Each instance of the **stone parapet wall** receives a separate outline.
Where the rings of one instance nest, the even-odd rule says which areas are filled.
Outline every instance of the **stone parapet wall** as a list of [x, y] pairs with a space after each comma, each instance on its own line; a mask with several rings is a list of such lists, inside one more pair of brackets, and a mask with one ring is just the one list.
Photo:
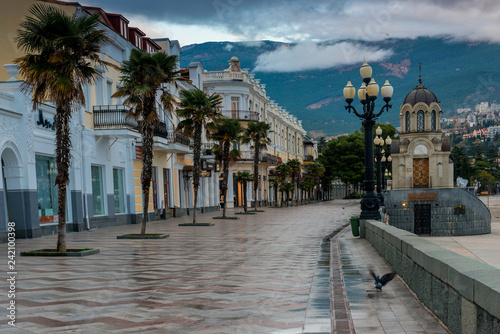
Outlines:
[[[390, 218], [391, 225], [414, 233], [414, 204], [431, 204], [431, 236], [452, 236], [484, 234], [491, 233], [491, 215], [489, 210], [481, 200], [464, 189], [458, 188], [446, 188], [442, 189], [415, 189], [393, 190], [385, 194], [386, 211]], [[464, 213], [455, 214], [454, 210], [458, 207], [464, 207]], [[423, 200], [411, 200], [413, 195], [413, 199], [421, 197]]]
[[453, 333], [500, 333], [500, 270], [491, 266], [453, 252], [404, 230], [375, 221], [362, 221], [362, 228], [367, 239], [388, 262], [394, 271], [398, 273], [419, 298], [438, 318], [444, 322]]

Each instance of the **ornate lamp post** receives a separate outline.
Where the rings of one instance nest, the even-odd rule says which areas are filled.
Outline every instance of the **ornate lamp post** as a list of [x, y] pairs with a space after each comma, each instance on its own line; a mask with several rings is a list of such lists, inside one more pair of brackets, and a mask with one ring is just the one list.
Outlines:
[[382, 173], [381, 169], [381, 165], [382, 155], [383, 157], [385, 152], [383, 149], [385, 142], [381, 136], [382, 130], [379, 126], [376, 130], [376, 136], [373, 141], [376, 150], [375, 153], [375, 158], [377, 165], [377, 196], [379, 200], [379, 205], [384, 207], [384, 198], [382, 192], [382, 181], [381, 177]]
[[381, 163], [382, 161], [382, 169], [383, 175], [382, 179], [383, 185], [383, 189], [386, 189], [387, 185], [386, 184], [386, 178], [392, 174], [386, 170], [392, 161], [392, 157], [390, 155], [390, 148], [392, 141], [390, 137], [387, 137], [385, 141], [388, 146], [387, 152], [386, 153], [382, 158]]
[[381, 89], [382, 96], [385, 104], [378, 113], [374, 113], [375, 107], [375, 101], [379, 92], [379, 86], [372, 77], [372, 69], [365, 61], [361, 67], [360, 72], [363, 82], [357, 94], [362, 106], [363, 113], [359, 113], [351, 104], [357, 92], [349, 80], [343, 91], [347, 106], [344, 107], [350, 113], [351, 109], [355, 115], [363, 120], [362, 124], [365, 130], [365, 192], [361, 201], [361, 212], [360, 219], [373, 219], [380, 220], [379, 205], [379, 201], [374, 192], [375, 185], [374, 178], [374, 161], [372, 136], [373, 126], [377, 118], [383, 113], [384, 109], [388, 111], [392, 107], [389, 103], [393, 93], [393, 88], [387, 80]]

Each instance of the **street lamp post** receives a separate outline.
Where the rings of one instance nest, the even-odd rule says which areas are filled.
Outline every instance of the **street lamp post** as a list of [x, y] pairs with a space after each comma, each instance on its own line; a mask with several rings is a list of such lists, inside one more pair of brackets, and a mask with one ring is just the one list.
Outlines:
[[379, 126], [376, 130], [376, 136], [373, 141], [375, 148], [375, 157], [377, 165], [377, 196], [379, 200], [379, 205], [384, 207], [384, 198], [382, 192], [382, 182], [381, 177], [382, 173], [381, 168], [381, 163], [382, 157], [385, 152], [383, 149], [385, 142], [381, 136], [382, 130]]
[[380, 205], [377, 197], [374, 192], [375, 185], [374, 180], [374, 161], [372, 136], [373, 134], [373, 127], [377, 118], [383, 113], [384, 109], [388, 111], [392, 107], [389, 103], [393, 93], [393, 88], [387, 80], [381, 89], [382, 96], [385, 104], [378, 113], [374, 113], [375, 107], [375, 101], [379, 92], [379, 86], [372, 77], [372, 69], [365, 61], [361, 67], [360, 72], [363, 82], [357, 94], [362, 106], [363, 113], [359, 113], [351, 104], [356, 94], [356, 90], [349, 80], [343, 91], [347, 106], [344, 107], [350, 114], [351, 110], [358, 117], [363, 120], [362, 124], [365, 130], [365, 192], [361, 201], [361, 212], [360, 219], [372, 219], [379, 220], [380, 216], [379, 209]]
[[392, 157], [390, 155], [390, 146], [392, 142], [391, 138], [387, 136], [386, 141], [386, 143], [388, 147], [386, 154], [382, 157], [382, 168], [383, 176], [382, 180], [383, 184], [383, 189], [386, 189], [387, 185], [386, 184], [386, 175], [387, 177], [391, 174], [387, 172], [387, 169], [392, 161]]

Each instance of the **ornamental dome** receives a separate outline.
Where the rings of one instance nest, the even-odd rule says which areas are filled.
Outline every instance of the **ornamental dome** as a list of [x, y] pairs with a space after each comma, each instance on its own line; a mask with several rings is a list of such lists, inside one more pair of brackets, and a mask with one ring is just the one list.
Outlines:
[[407, 95], [404, 100], [403, 105], [409, 103], [413, 108], [417, 103], [422, 102], [429, 105], [433, 102], [439, 103], [437, 98], [434, 93], [423, 86], [421, 76], [419, 76], [419, 84], [411, 91]]

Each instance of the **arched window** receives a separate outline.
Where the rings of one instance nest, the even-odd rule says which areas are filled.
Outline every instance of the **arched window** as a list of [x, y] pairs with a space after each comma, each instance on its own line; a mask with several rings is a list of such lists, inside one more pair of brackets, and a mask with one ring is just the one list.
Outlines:
[[431, 131], [436, 131], [436, 112], [437, 111], [433, 110], [431, 116]]
[[424, 113], [421, 109], [417, 114], [417, 131], [420, 132], [424, 131], [425, 129], [424, 117]]
[[409, 111], [407, 111], [405, 117], [406, 126], [405, 127], [405, 132], [410, 132], [410, 115]]

